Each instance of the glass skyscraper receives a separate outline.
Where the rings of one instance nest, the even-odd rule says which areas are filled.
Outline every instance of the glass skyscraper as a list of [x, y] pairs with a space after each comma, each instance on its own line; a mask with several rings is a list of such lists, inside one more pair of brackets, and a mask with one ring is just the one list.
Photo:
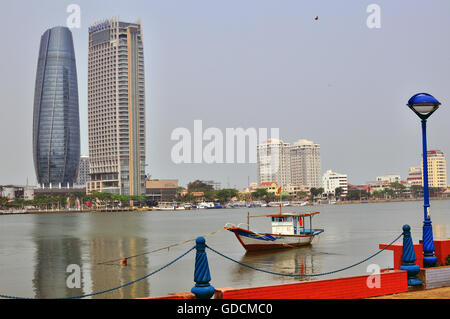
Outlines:
[[46, 30], [41, 38], [35, 86], [33, 125], [33, 153], [35, 169], [38, 183], [44, 187], [72, 187], [77, 178], [80, 155], [80, 136], [78, 90], [75, 56], [71, 31], [66, 27], [56, 27]]

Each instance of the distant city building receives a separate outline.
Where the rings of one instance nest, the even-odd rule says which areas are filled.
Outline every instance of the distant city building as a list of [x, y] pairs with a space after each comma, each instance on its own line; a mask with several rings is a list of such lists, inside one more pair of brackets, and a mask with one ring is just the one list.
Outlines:
[[290, 144], [277, 139], [270, 139], [258, 145], [257, 146], [257, 172], [258, 184], [266, 183], [270, 182], [270, 183], [274, 182], [280, 185], [286, 185], [290, 184]]
[[145, 95], [143, 38], [141, 22], [133, 23], [121, 22], [117, 18], [93, 24], [89, 29], [88, 64], [88, 126], [90, 169], [90, 176], [89, 189], [118, 194], [133, 195], [140, 195], [145, 193]]
[[287, 185], [287, 186], [282, 189], [282, 190], [290, 195], [295, 195], [300, 192], [304, 192], [309, 194], [311, 188], [304, 185]]
[[250, 186], [248, 187], [250, 191], [253, 191], [257, 189], [258, 187], [258, 183], [256, 182], [252, 182], [248, 185]]
[[348, 191], [348, 184], [347, 175], [345, 174], [341, 174], [334, 172], [331, 170], [327, 170], [325, 174], [323, 175], [322, 180], [322, 185], [324, 189], [324, 193], [331, 194], [335, 195], [335, 192], [336, 188], [340, 188], [344, 191], [341, 194], [346, 195]]
[[89, 156], [85, 155], [81, 155], [83, 156], [80, 156], [79, 167], [78, 175], [77, 179], [76, 184], [84, 187], [86, 186], [86, 182], [90, 181], [89, 168]]
[[321, 175], [321, 168], [320, 145], [304, 139], [302, 139], [293, 144], [290, 148], [290, 172], [291, 170], [290, 184], [295, 185], [304, 185], [311, 188], [313, 187], [318, 188], [322, 186]]
[[390, 181], [388, 180], [379, 180], [375, 181], [372, 181], [366, 182], [366, 186], [367, 186], [369, 190], [378, 191], [384, 190], [386, 188], [390, 187]]
[[207, 181], [201, 181], [207, 185], [212, 186], [213, 189], [216, 190], [220, 190], [221, 188], [221, 184], [220, 182], [216, 182], [211, 180]]
[[29, 186], [25, 186], [24, 189], [24, 200], [34, 200], [34, 193], [35, 187]]
[[77, 75], [72, 33], [67, 27], [55, 27], [45, 31], [41, 38], [35, 85], [33, 120], [33, 157], [37, 180], [41, 187], [72, 187], [77, 177], [80, 154], [80, 136], [79, 113]]
[[267, 190], [268, 193], [276, 193], [278, 190], [280, 186], [275, 182], [265, 182], [261, 183], [259, 188], [263, 188]]
[[400, 175], [394, 174], [386, 174], [388, 175], [380, 176], [376, 177], [376, 181], [383, 181], [387, 182], [392, 183], [396, 182], [399, 183], [401, 182], [401, 178]]
[[146, 186], [146, 191], [145, 195], [150, 201], [161, 202], [171, 202], [175, 200], [177, 194], [178, 186], [178, 180], [163, 180], [156, 179], [152, 180], [147, 180], [145, 184]]
[[408, 173], [407, 183], [412, 186], [421, 186], [423, 185], [422, 174], [422, 167], [420, 166], [412, 166], [414, 167], [410, 167]]
[[271, 139], [257, 146], [257, 169], [258, 183], [275, 182], [282, 186], [298, 186], [302, 185], [309, 188], [314, 187], [321, 187], [321, 172], [320, 145], [304, 139], [298, 141], [292, 145], [276, 139]]
[[[427, 152], [428, 176], [428, 187], [434, 187], [447, 188], [447, 175], [446, 162], [445, 157], [443, 152], [439, 150], [431, 150]], [[423, 169], [423, 160], [422, 162], [422, 171]], [[423, 187], [423, 182], [422, 185]]]

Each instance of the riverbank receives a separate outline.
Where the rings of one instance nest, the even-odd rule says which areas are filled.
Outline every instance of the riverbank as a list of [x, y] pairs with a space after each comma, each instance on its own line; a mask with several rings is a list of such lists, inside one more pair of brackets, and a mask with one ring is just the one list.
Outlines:
[[[148, 211], [158, 211], [153, 208], [142, 210], [144, 209], [118, 208], [98, 208], [96, 209], [84, 209], [80, 210], [72, 209], [50, 209], [46, 210], [26, 209], [18, 209], [12, 210], [0, 211], [0, 215], [9, 215], [32, 214], [43, 214], [72, 213], [82, 213], [105, 212], [125, 212]], [[422, 202], [424, 198], [405, 198], [401, 199], [382, 199], [360, 200], [338, 201], [332, 204], [326, 203], [322, 203], [318, 202], [314, 203], [309, 202], [304, 206], [327, 205], [336, 205], [359, 204], [386, 203], [403, 202]], [[430, 201], [450, 200], [450, 198], [444, 197], [431, 197]], [[258, 206], [255, 206], [251, 208], [258, 208]], [[222, 207], [223, 210], [227, 207]], [[295, 206], [289, 206], [292, 207], [297, 207]]]
[[[401, 202], [413, 202], [418, 201], [423, 202], [423, 198], [405, 198], [403, 199], [390, 199], [360, 200], [339, 201], [338, 201], [334, 204], [338, 205], [351, 204], [361, 204], [376, 203], [380, 203]], [[439, 200], [450, 200], [450, 198], [444, 197], [430, 197], [430, 201]]]
[[0, 211], [0, 215], [13, 215], [36, 214], [49, 214], [72, 213], [84, 213], [107, 212], [134, 212], [137, 210], [133, 210], [129, 208], [111, 208], [107, 209], [88, 209], [78, 210], [72, 209], [54, 210], [48, 209], [50, 210], [16, 210]]

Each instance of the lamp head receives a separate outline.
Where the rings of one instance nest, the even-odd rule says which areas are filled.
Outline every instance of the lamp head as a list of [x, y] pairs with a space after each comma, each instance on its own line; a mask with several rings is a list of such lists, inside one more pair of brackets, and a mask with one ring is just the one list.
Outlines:
[[431, 95], [426, 93], [418, 93], [410, 98], [407, 104], [413, 112], [417, 114], [422, 120], [426, 120], [434, 111], [436, 111], [441, 103]]

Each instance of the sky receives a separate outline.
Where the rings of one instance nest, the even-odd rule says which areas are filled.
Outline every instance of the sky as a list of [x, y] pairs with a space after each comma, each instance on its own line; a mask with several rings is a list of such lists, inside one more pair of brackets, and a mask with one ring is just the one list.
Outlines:
[[[2, 3], [0, 14], [2, 38], [0, 85], [1, 102], [0, 115], [0, 184], [36, 184], [32, 153], [32, 121], [35, 77], [40, 38], [47, 28], [65, 24], [70, 14], [66, 11], [69, 4], [78, 4], [81, 10], [80, 28], [72, 28], [77, 63], [82, 154], [88, 154], [87, 117], [87, 69], [88, 27], [97, 21], [119, 16], [122, 21], [133, 22], [140, 18], [143, 24], [146, 98], [146, 152], [147, 172], [154, 178], [178, 179], [181, 185], [197, 179], [218, 181], [225, 187], [245, 187], [249, 181], [256, 181], [256, 163], [213, 164], [175, 164], [171, 157], [171, 150], [177, 142], [170, 139], [172, 132], [179, 127], [193, 132], [194, 120], [202, 120], [203, 128], [215, 127], [224, 132], [226, 128], [279, 128], [280, 138], [286, 142], [308, 139], [320, 144], [322, 173], [329, 169], [348, 175], [349, 184], [361, 184], [389, 173], [399, 174], [406, 180], [409, 166], [421, 165], [421, 135], [419, 118], [405, 105], [414, 93], [428, 92], [443, 104], [428, 120], [428, 149], [441, 149], [448, 157], [450, 153], [450, 36], [450, 1], [366, 1], [234, 0], [74, 1], [29, 1], [15, 0]], [[380, 28], [369, 28], [366, 21], [371, 14], [367, 9], [372, 3], [380, 7]]]

